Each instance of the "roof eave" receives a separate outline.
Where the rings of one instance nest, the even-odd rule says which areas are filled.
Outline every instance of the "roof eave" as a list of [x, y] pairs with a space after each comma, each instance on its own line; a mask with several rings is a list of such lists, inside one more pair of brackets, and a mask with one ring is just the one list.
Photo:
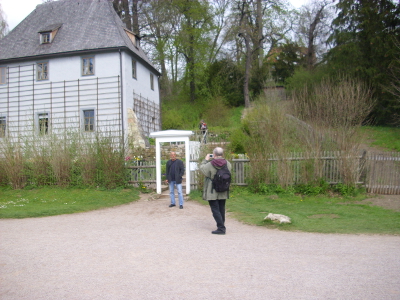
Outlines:
[[150, 64], [138, 55], [128, 47], [124, 46], [119, 46], [121, 47], [103, 48], [93, 49], [77, 50], [65, 52], [54, 53], [31, 56], [4, 59], [0, 59], [0, 65], [4, 64], [29, 61], [36, 60], [43, 60], [58, 57], [62, 57], [95, 53], [100, 53], [115, 52], [120, 50], [127, 51], [134, 55], [137, 60], [144, 64], [148, 67], [153, 70], [153, 71], [157, 76], [161, 76], [161, 73]]

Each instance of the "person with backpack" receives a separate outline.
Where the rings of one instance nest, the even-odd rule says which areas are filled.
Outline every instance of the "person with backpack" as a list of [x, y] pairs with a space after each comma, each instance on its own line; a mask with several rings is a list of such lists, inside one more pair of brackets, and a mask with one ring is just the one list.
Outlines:
[[217, 225], [217, 230], [212, 231], [212, 234], [218, 234], [223, 235], [226, 233], [225, 220], [225, 205], [226, 201], [229, 197], [229, 190], [231, 179], [231, 165], [223, 156], [223, 148], [218, 147], [213, 150], [213, 154], [207, 154], [205, 158], [201, 164], [199, 169], [203, 173], [205, 177], [203, 191], [203, 200], [205, 200], [209, 203], [212, 213]]

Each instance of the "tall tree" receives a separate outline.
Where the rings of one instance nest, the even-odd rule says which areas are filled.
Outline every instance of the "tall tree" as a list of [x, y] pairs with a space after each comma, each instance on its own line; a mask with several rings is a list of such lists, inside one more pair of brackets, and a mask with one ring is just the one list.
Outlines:
[[331, 39], [335, 46], [329, 53], [328, 60], [331, 71], [332, 70], [353, 76], [361, 79], [372, 85], [375, 91], [374, 96], [377, 98], [378, 104], [374, 112], [375, 121], [380, 124], [384, 124], [390, 121], [396, 109], [395, 100], [391, 94], [385, 92], [385, 87], [391, 85], [390, 67], [397, 58], [397, 54], [395, 42], [396, 38], [400, 35], [400, 2], [396, 3], [390, 0], [371, 0], [367, 1], [359, 0], [340, 0], [337, 5], [338, 15], [333, 24], [334, 32]]
[[253, 73], [252, 69], [256, 69], [257, 81], [261, 82], [265, 79], [260, 77], [265, 77], [265, 72], [261, 72], [264, 60], [264, 49], [268, 58], [272, 49], [285, 39], [290, 27], [284, 6], [280, 1], [275, 1], [269, 0], [265, 1], [253, 0], [239, 0], [234, 2], [233, 10], [236, 15], [237, 29], [238, 37], [244, 42], [244, 50], [237, 40], [237, 53], [244, 52], [245, 67], [244, 78], [244, 99], [245, 107], [250, 107], [250, 92], [249, 85]]
[[125, 24], [127, 29], [131, 30], [132, 32], [132, 18], [129, 0], [113, 0], [113, 6], [115, 10]]
[[168, 1], [160, 1], [152, 0], [142, 7], [142, 14], [139, 22], [143, 28], [142, 29], [142, 45], [147, 51], [154, 63], [160, 67], [162, 76], [160, 81], [161, 93], [161, 97], [164, 99], [173, 92], [173, 86], [171, 83], [176, 82], [179, 74], [175, 68], [175, 60], [176, 54], [175, 47], [173, 46], [175, 34], [180, 22], [180, 17], [178, 13]]
[[185, 59], [186, 67], [185, 77], [189, 81], [190, 99], [191, 102], [195, 102], [196, 98], [196, 75], [206, 56], [210, 41], [207, 35], [208, 31], [212, 29], [213, 25], [213, 21], [209, 4], [205, 1], [193, 0], [173, 0], [173, 4], [182, 16], [182, 21], [180, 25], [180, 31], [176, 39], [178, 52], [182, 54]]
[[285, 83], [287, 78], [290, 78], [294, 73], [296, 69], [305, 65], [306, 59], [306, 55], [302, 50], [302, 48], [295, 43], [289, 42], [288, 43], [274, 49], [276, 49], [275, 53], [268, 58], [268, 60], [273, 66], [272, 75], [275, 81], [281, 83]]
[[312, 70], [323, 52], [322, 49], [330, 33], [330, 24], [332, 21], [333, 6], [331, 5], [331, 1], [327, 0], [319, 1], [315, 0], [301, 7], [298, 29], [301, 38], [303, 38], [306, 46], [306, 58], [307, 56], [306, 66], [308, 70]]

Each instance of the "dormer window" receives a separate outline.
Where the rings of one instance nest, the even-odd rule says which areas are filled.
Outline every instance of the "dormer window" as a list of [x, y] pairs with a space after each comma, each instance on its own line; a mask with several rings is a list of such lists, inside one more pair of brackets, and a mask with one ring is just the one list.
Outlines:
[[44, 32], [46, 33], [41, 33], [41, 44], [46, 44], [51, 43], [51, 32]]
[[48, 44], [52, 43], [58, 31], [62, 25], [63, 24], [51, 24], [53, 25], [46, 26], [46, 27], [39, 31], [40, 37], [40, 44]]
[[124, 29], [127, 35], [135, 47], [139, 47], [140, 45], [140, 38], [139, 38], [132, 32], [126, 29]]

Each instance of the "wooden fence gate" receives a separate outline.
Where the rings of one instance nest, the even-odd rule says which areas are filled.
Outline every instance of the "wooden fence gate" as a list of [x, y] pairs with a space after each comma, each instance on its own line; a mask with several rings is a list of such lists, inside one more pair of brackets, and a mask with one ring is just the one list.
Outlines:
[[365, 175], [365, 185], [368, 193], [383, 194], [400, 194], [400, 152], [368, 152], [366, 156]]

